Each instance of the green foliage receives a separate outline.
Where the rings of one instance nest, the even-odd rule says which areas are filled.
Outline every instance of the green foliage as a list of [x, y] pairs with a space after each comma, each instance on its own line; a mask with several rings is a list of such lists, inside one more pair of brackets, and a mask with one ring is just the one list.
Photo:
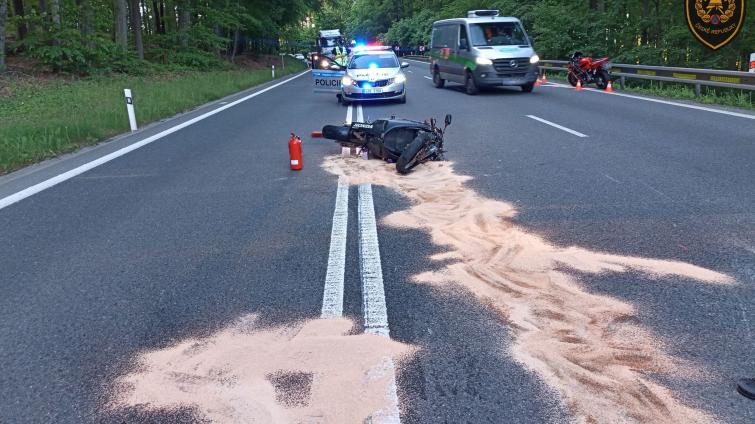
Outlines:
[[734, 69], [744, 69], [750, 52], [755, 50], [755, 25], [751, 24], [755, 11], [755, 1], [746, 2], [746, 20], [739, 34], [729, 45], [715, 52], [704, 47], [695, 40], [688, 29], [684, 15], [683, 3], [676, 0], [581, 0], [572, 3], [559, 0], [356, 0], [350, 1], [330, 0], [325, 2], [324, 11], [315, 15], [317, 23], [327, 23], [328, 27], [345, 29], [351, 37], [380, 38], [388, 42], [411, 46], [428, 41], [432, 20], [466, 16], [468, 10], [491, 8], [500, 10], [502, 15], [519, 17], [535, 41], [535, 47], [541, 57], [551, 59], [565, 59], [577, 49], [591, 55], [610, 56], [616, 63], [637, 63], [656, 65]]
[[[133, 90], [138, 122], [143, 126], [149, 122], [167, 117], [215, 99], [264, 82], [271, 79], [270, 71], [266, 69], [253, 71], [235, 68], [230, 70], [205, 72], [194, 71], [146, 76], [100, 76], [71, 81], [54, 80], [41, 84], [27, 84], [8, 78], [0, 77], [0, 86], [9, 88], [13, 94], [0, 100], [0, 174], [39, 160], [89, 144], [128, 130], [128, 121], [124, 104], [123, 88], [127, 87]], [[304, 66], [300, 61], [288, 60], [284, 69], [277, 70], [278, 76], [303, 70]]]

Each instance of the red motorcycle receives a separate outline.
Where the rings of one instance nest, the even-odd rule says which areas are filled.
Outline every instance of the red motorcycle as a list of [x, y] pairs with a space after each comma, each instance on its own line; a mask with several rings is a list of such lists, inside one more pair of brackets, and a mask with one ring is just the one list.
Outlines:
[[605, 89], [611, 79], [610, 69], [611, 65], [609, 58], [603, 58], [595, 60], [591, 57], [583, 57], [582, 52], [575, 52], [569, 60], [568, 69], [568, 82], [575, 87], [580, 80], [582, 85], [589, 84], [594, 82], [599, 89]]

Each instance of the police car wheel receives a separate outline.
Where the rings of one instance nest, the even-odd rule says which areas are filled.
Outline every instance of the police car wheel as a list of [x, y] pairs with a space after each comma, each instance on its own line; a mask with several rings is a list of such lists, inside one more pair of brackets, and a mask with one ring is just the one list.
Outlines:
[[407, 99], [406, 97], [408, 96], [405, 95], [401, 97], [398, 101], [398, 103], [403, 104], [405, 104]]

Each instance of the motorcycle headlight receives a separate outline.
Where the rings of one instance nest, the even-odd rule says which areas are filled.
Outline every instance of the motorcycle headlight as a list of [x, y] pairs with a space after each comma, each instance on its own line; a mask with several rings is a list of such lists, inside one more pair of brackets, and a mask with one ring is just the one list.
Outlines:
[[346, 75], [345, 74], [341, 81], [342, 85], [347, 86], [352, 85], [354, 81], [353, 80], [350, 76]]
[[406, 80], [406, 78], [404, 74], [399, 74], [395, 76], [393, 80], [393, 83], [404, 83]]
[[539, 56], [535, 54], [530, 58], [530, 62], [531, 64], [535, 64], [539, 62], [540, 60]]
[[493, 64], [492, 60], [487, 58], [481, 57], [477, 57], [476, 59], [476, 63], [479, 65], [491, 65]]

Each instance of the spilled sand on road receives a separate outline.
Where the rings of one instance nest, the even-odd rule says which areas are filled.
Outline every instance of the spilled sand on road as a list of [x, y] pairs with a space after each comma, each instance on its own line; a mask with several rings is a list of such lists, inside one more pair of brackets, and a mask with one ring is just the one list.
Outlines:
[[637, 323], [633, 306], [621, 300], [588, 292], [570, 272], [597, 273], [639, 272], [655, 277], [678, 276], [712, 284], [731, 284], [732, 280], [726, 275], [683, 262], [632, 257], [596, 252], [577, 247], [558, 247], [516, 225], [513, 220], [516, 212], [511, 204], [486, 198], [465, 186], [470, 177], [456, 175], [450, 162], [435, 162], [424, 164], [407, 176], [398, 176], [393, 165], [380, 162], [337, 157], [327, 158], [323, 166], [333, 174], [347, 176], [351, 184], [371, 183], [392, 188], [412, 200], [411, 208], [388, 215], [384, 221], [389, 226], [423, 229], [429, 232], [434, 243], [447, 248], [447, 252], [433, 256], [435, 260], [451, 262], [440, 271], [423, 273], [414, 277], [417, 282], [441, 285], [459, 284], [496, 308], [515, 333], [511, 353], [516, 360], [535, 372], [560, 393], [563, 401], [579, 421], [609, 423], [632, 422], [701, 423], [715, 421], [709, 414], [683, 404], [665, 387], [648, 378], [648, 374], [659, 373], [681, 377], [692, 377], [691, 366], [669, 356], [662, 340]]
[[202, 419], [218, 423], [360, 423], [390, 408], [388, 394], [392, 378], [388, 370], [387, 358], [399, 360], [412, 352], [410, 347], [381, 336], [368, 334], [349, 335], [354, 323], [344, 318], [311, 320], [284, 327], [260, 328], [255, 315], [248, 315], [207, 338], [186, 340], [168, 348], [143, 353], [137, 358], [135, 371], [119, 378], [115, 385], [115, 393], [108, 407], [113, 411], [130, 406], [153, 411], [193, 408]]

